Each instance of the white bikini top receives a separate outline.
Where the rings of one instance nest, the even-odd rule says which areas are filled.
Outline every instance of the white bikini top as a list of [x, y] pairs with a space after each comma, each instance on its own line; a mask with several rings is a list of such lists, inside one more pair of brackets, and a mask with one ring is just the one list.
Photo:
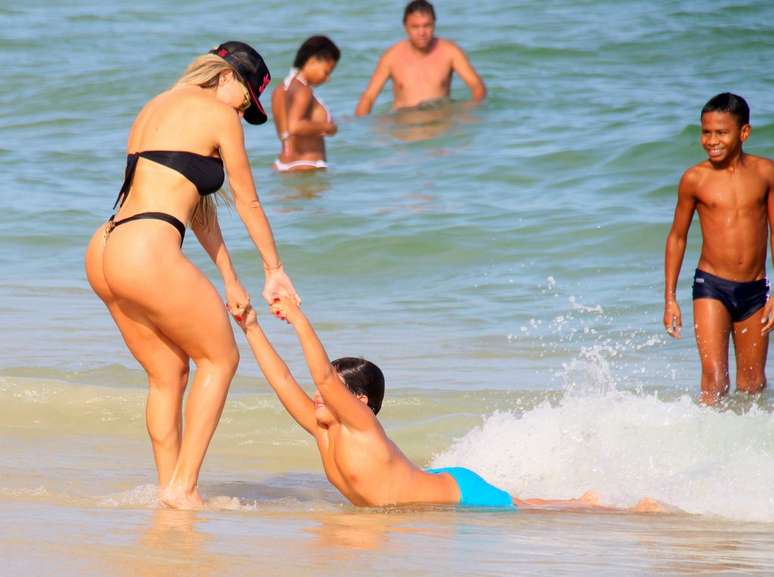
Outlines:
[[[288, 74], [283, 81], [283, 87], [287, 90], [294, 79], [298, 81], [305, 86], [309, 86], [307, 82], [303, 77], [299, 76], [299, 68], [291, 67]], [[313, 89], [310, 87], [313, 97], [320, 106], [322, 107], [326, 114], [326, 118], [328, 122], [332, 122], [332, 116], [329, 110], [323, 101], [315, 94]]]

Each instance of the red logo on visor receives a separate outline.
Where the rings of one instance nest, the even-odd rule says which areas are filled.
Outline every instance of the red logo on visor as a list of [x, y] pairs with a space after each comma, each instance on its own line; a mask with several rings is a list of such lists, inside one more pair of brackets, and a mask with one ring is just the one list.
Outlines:
[[259, 93], [262, 93], [270, 81], [270, 76], [267, 72], [264, 77], [261, 85], [259, 88]]
[[222, 48], [217, 52], [218, 56], [223, 57], [227, 56], [229, 54], [228, 50]]

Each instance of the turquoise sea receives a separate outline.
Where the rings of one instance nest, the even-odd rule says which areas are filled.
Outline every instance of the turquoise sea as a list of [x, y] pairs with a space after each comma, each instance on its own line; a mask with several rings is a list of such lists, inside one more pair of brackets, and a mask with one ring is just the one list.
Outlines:
[[[370, 118], [354, 118], [354, 107], [382, 50], [402, 37], [402, 2], [156, 0], [0, 3], [0, 244], [0, 556], [4, 575], [63, 575], [577, 575], [769, 575], [774, 573], [774, 418], [774, 396], [736, 397], [717, 410], [696, 405], [699, 371], [691, 324], [690, 282], [701, 239], [695, 222], [677, 293], [686, 321], [683, 340], [673, 341], [662, 330], [663, 252], [681, 172], [704, 157], [698, 143], [699, 111], [709, 97], [728, 90], [745, 96], [752, 109], [751, 153], [774, 157], [773, 4], [762, 0], [552, 1], [437, 1], [438, 33], [464, 48], [488, 86], [489, 99], [476, 109], [463, 105], [468, 91], [457, 78], [449, 106], [419, 113], [391, 113], [389, 84]], [[279, 148], [272, 125], [245, 128], [256, 183], [285, 264], [331, 356], [365, 356], [383, 367], [389, 385], [382, 420], [388, 432], [420, 465], [466, 465], [520, 497], [566, 498], [594, 489], [608, 503], [626, 507], [647, 494], [679, 509], [670, 515], [525, 513], [511, 514], [441, 509], [356, 511], [326, 484], [315, 450], [270, 393], [247, 349], [202, 473], [202, 490], [214, 503], [206, 512], [184, 513], [156, 510], [153, 466], [144, 426], [144, 376], [84, 278], [81, 259], [89, 236], [108, 216], [122, 180], [128, 127], [146, 100], [172, 84], [192, 58], [229, 39], [248, 41], [264, 55], [276, 83], [284, 76], [301, 41], [320, 32], [331, 36], [343, 53], [330, 82], [318, 89], [340, 125], [327, 144], [331, 169], [319, 175], [279, 176], [269, 168]], [[236, 214], [222, 206], [219, 218], [239, 273], [257, 301], [262, 283], [259, 260]], [[267, 317], [266, 328], [297, 375], [307, 382], [301, 355], [287, 327]], [[184, 250], [220, 286], [214, 267], [190, 234]]]

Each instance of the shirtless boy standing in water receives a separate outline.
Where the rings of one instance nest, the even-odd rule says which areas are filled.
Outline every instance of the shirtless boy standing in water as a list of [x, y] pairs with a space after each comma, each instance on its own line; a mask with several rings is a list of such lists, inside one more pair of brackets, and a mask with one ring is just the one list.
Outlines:
[[393, 109], [413, 107], [424, 103], [449, 97], [453, 71], [459, 75], [471, 91], [471, 99], [477, 103], [486, 97], [486, 88], [465, 54], [457, 45], [450, 41], [434, 36], [435, 12], [432, 4], [425, 0], [414, 0], [406, 6], [403, 19], [407, 39], [397, 43], [385, 52], [378, 63], [369, 83], [358, 103], [355, 112], [358, 117], [369, 114], [377, 97], [388, 79], [393, 82]]
[[701, 143], [709, 159], [688, 169], [681, 178], [672, 228], [667, 238], [665, 258], [665, 303], [663, 323], [667, 332], [674, 338], [679, 338], [682, 324], [681, 312], [676, 297], [676, 286], [685, 251], [687, 235], [695, 210], [699, 213], [703, 242], [693, 285], [695, 335], [702, 368], [701, 402], [714, 405], [729, 389], [728, 349], [729, 333], [733, 337], [736, 359], [736, 384], [738, 392], [759, 393], [766, 385], [765, 367], [768, 344], [768, 334], [774, 326], [774, 300], [768, 300], [768, 282], [765, 269], [769, 231], [774, 218], [774, 164], [771, 160], [746, 154], [741, 147], [750, 134], [749, 108], [744, 99], [731, 93], [722, 93], [709, 100], [701, 112]]
[[[261, 329], [254, 309], [249, 309], [244, 316], [235, 317], [242, 328], [264, 375], [286, 409], [299, 425], [315, 438], [327, 479], [354, 505], [373, 507], [414, 503], [435, 504], [455, 504], [472, 507], [582, 509], [608, 509], [598, 504], [596, 494], [587, 493], [579, 499], [561, 500], [519, 499], [491, 485], [471, 470], [460, 467], [423, 470], [410, 461], [387, 435], [376, 417], [381, 407], [384, 391], [384, 376], [377, 366], [364, 359], [346, 357], [331, 362], [313, 327], [294, 300], [282, 298], [275, 301], [271, 308], [275, 315], [288, 321], [295, 329], [316, 389], [313, 399], [300, 387]], [[662, 506], [651, 499], [644, 499], [632, 510], [644, 512], [662, 512]]]

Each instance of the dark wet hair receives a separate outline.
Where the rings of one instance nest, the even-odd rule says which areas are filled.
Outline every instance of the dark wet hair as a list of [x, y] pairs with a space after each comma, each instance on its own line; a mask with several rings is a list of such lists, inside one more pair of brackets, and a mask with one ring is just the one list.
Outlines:
[[367, 404], [376, 416], [381, 408], [385, 390], [384, 377], [378, 366], [362, 358], [344, 357], [335, 360], [331, 363], [343, 380], [349, 390], [356, 396], [365, 395], [368, 399]]
[[703, 107], [701, 113], [701, 118], [705, 113], [712, 112], [727, 112], [735, 117], [740, 127], [749, 124], [750, 116], [750, 110], [748, 105], [744, 98], [735, 94], [726, 92], [717, 95], [711, 98]]
[[326, 36], [321, 36], [313, 36], [304, 41], [304, 42], [298, 50], [293, 65], [294, 67], [299, 69], [303, 67], [310, 58], [315, 57], [321, 60], [331, 60], [337, 63], [340, 57], [340, 49]]
[[409, 15], [416, 12], [425, 13], [431, 15], [434, 22], [437, 19], [433, 5], [428, 0], [413, 0], [407, 4], [404, 11], [403, 21], [404, 25]]

